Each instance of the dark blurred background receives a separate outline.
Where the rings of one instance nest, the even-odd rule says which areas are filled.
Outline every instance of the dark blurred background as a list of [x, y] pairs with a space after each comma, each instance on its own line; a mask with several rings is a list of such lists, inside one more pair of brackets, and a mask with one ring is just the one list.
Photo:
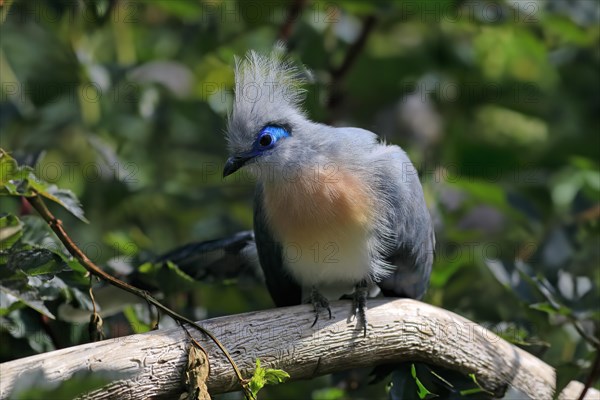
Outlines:
[[[231, 277], [194, 282], [174, 265], [168, 268], [146, 263], [154, 257], [186, 243], [217, 238], [251, 228], [253, 181], [242, 173], [223, 180], [220, 173], [227, 155], [223, 133], [232, 95], [234, 56], [242, 56], [250, 49], [268, 53], [278, 39], [287, 41], [290, 58], [314, 71], [305, 106], [312, 119], [338, 126], [353, 126], [369, 129], [406, 150], [421, 174], [427, 200], [437, 225], [438, 248], [427, 302], [458, 313], [489, 328], [557, 368], [560, 387], [571, 379], [586, 380], [595, 356], [589, 337], [598, 337], [600, 268], [600, 4], [595, 0], [500, 1], [296, 1], [164, 0], [130, 1], [96, 0], [1, 1], [1, 53], [0, 146], [22, 161], [40, 159], [34, 168], [39, 177], [73, 192], [81, 199], [89, 225], [55, 207], [67, 230], [95, 262], [124, 279], [134, 279], [163, 295], [166, 303], [196, 319], [273, 307], [267, 292], [259, 282]], [[87, 341], [88, 302], [84, 286], [70, 285], [42, 299], [57, 321], [24, 306], [24, 302], [1, 293], [0, 359], [4, 361]], [[326, 377], [282, 386], [264, 391], [264, 398], [344, 398], [366, 396], [363, 392], [335, 389]], [[147, 306], [118, 299], [121, 306], [105, 316], [104, 329], [109, 337], [151, 329]], [[28, 230], [23, 239], [42, 246], [53, 240], [33, 212], [16, 199], [1, 197], [1, 211], [19, 216]]]

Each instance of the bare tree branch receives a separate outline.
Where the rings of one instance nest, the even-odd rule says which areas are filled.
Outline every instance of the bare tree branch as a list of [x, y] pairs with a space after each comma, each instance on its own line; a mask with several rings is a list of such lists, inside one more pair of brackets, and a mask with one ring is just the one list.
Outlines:
[[[514, 346], [477, 324], [446, 310], [409, 299], [370, 299], [367, 315], [369, 322], [367, 338], [363, 338], [362, 330], [356, 329], [355, 321], [349, 321], [350, 305], [346, 300], [331, 304], [333, 319], [320, 321], [314, 328], [310, 327], [314, 316], [312, 308], [308, 305], [275, 309], [230, 316], [203, 321], [204, 326], [219, 335], [245, 376], [251, 375], [257, 357], [264, 367], [285, 369], [293, 379], [306, 379], [346, 369], [409, 360], [422, 361], [467, 373], [474, 373], [484, 388], [500, 395], [510, 385], [533, 398], [550, 399], [554, 394], [556, 382], [554, 369], [530, 354]], [[0, 398], [6, 397], [21, 374], [40, 367], [50, 381], [64, 381], [77, 371], [108, 369], [136, 374], [130, 378], [115, 382], [88, 396], [95, 399], [114, 399], [118, 398], [141, 399], [158, 396], [171, 398], [182, 391], [181, 373], [186, 361], [187, 338], [181, 329], [168, 329], [77, 346], [0, 364]], [[210, 393], [220, 393], [239, 389], [239, 383], [227, 360], [212, 341], [194, 332], [195, 338], [210, 355], [210, 374], [207, 383]], [[595, 398], [599, 393], [591, 388], [586, 398]]]
[[330, 112], [330, 119], [334, 119], [334, 115], [341, 103], [342, 98], [341, 85], [343, 80], [354, 64], [364, 47], [369, 36], [373, 30], [377, 21], [377, 17], [374, 15], [369, 15], [364, 19], [361, 31], [357, 39], [349, 48], [344, 59], [339, 67], [331, 69], [331, 86], [327, 107]]
[[295, 0], [289, 5], [288, 13], [286, 19], [280, 28], [278, 35], [278, 39], [287, 43], [292, 34], [294, 26], [296, 22], [299, 18], [305, 6], [306, 6], [307, 0]]

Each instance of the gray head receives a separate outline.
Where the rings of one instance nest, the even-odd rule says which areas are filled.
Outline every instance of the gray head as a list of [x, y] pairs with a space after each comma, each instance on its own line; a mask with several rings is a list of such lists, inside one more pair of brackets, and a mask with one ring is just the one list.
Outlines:
[[256, 174], [264, 165], [288, 165], [293, 154], [295, 161], [300, 158], [306, 147], [306, 140], [315, 124], [308, 120], [303, 111], [300, 104], [304, 97], [302, 86], [305, 82], [305, 73], [283, 58], [280, 50], [276, 49], [270, 56], [262, 56], [251, 50], [243, 60], [236, 60], [235, 77], [235, 98], [233, 108], [228, 121], [227, 137], [230, 154], [222, 175], [227, 176], [244, 166], [248, 166], [250, 170]]

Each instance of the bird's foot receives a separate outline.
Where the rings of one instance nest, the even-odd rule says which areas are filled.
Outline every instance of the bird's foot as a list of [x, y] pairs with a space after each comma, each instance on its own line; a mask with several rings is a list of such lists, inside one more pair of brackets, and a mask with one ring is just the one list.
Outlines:
[[363, 333], [364, 337], [366, 337], [367, 331], [366, 306], [367, 297], [368, 293], [368, 286], [366, 280], [362, 280], [355, 286], [355, 290], [352, 296], [352, 300], [353, 314], [357, 319], [357, 327], [363, 326]]
[[327, 310], [329, 315], [329, 319], [331, 319], [332, 315], [328, 299], [321, 294], [314, 286], [311, 291], [310, 301], [314, 308], [315, 315], [315, 319], [311, 327], [314, 327], [318, 320], [320, 314], [323, 310]]

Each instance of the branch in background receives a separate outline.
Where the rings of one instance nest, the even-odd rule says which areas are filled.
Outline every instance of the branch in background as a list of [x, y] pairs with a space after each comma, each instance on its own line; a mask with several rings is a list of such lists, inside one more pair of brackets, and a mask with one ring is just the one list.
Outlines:
[[340, 89], [341, 84], [344, 78], [350, 70], [363, 49], [370, 34], [376, 25], [377, 19], [376, 15], [368, 15], [363, 22], [362, 29], [357, 39], [349, 48], [341, 65], [336, 68], [332, 68], [330, 72], [332, 77], [331, 86], [331, 91], [327, 106], [331, 115], [338, 108], [341, 102], [342, 96]]
[[142, 298], [175, 320], [181, 323], [187, 323], [211, 339], [222, 353], [223, 353], [232, 367], [237, 378], [240, 384], [244, 390], [247, 398], [253, 398], [245, 386], [245, 381], [236, 364], [231, 357], [228, 351], [212, 332], [204, 328], [193, 321], [177, 313], [164, 305], [150, 295], [150, 294], [112, 276], [104, 271], [92, 262], [71, 239], [63, 228], [62, 221], [58, 219], [50, 212], [42, 198], [38, 195], [26, 198], [30, 203], [48, 224], [72, 256], [76, 258], [87, 271], [112, 285]]
[[296, 0], [291, 3], [289, 7], [288, 12], [286, 19], [280, 28], [278, 35], [278, 40], [285, 42], [286, 44], [291, 36], [295, 24], [300, 17], [303, 9], [306, 6], [307, 0]]
[[60, 349], [64, 347], [61, 345], [59, 340], [49, 323], [49, 319], [46, 315], [40, 314], [39, 315], [39, 319], [44, 331], [49, 337], [55, 349]]
[[363, 49], [367, 39], [374, 27], [378, 19], [373, 15], [369, 15], [364, 20], [361, 32], [358, 38], [350, 47], [341, 65], [337, 68], [332, 70], [331, 73], [334, 80], [341, 81], [351, 68], [360, 53]]
[[584, 386], [577, 400], [584, 400], [591, 387], [596, 380], [600, 377], [600, 349], [597, 348], [592, 367]]
[[573, 218], [576, 222], [582, 222], [591, 221], [595, 220], [600, 219], [600, 204], [597, 204], [575, 215]]

